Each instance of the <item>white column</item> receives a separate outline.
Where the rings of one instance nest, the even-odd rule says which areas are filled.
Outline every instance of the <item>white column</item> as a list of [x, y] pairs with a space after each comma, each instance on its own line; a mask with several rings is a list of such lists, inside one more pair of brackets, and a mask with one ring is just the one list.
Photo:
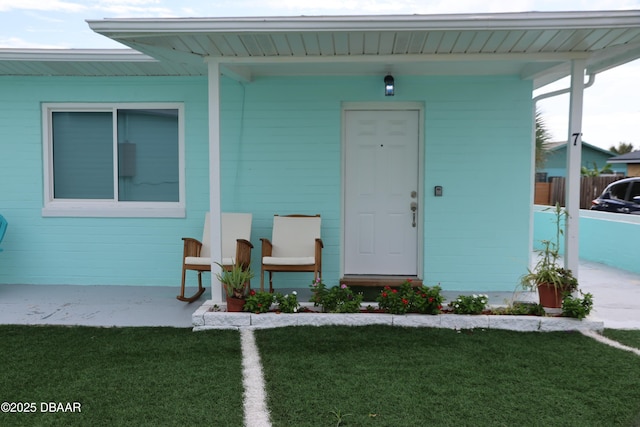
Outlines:
[[582, 123], [585, 65], [585, 61], [581, 59], [572, 61], [569, 119], [569, 125], [567, 151], [567, 171], [565, 191], [566, 195], [565, 203], [568, 215], [566, 219], [565, 238], [565, 251], [564, 256], [565, 268], [572, 270], [575, 276], [578, 277], [579, 255], [579, 234], [581, 167], [582, 139]]
[[217, 263], [222, 263], [221, 233], [221, 195], [220, 172], [220, 76], [219, 63], [215, 61], [208, 61], [208, 107], [209, 115], [208, 119], [209, 127], [209, 172], [210, 226], [211, 258], [212, 262], [211, 269], [211, 279], [212, 301], [221, 303], [223, 299], [222, 285], [215, 275], [222, 270]]

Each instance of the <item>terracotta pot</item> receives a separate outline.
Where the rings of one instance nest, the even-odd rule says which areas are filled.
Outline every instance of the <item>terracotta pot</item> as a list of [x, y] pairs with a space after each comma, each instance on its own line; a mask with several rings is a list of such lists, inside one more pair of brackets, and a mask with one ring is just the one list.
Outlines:
[[540, 303], [543, 307], [552, 308], [561, 308], [562, 306], [563, 292], [552, 285], [546, 284], [539, 284], [538, 287], [538, 291]]
[[227, 312], [242, 312], [246, 301], [243, 299], [235, 298], [231, 297], [227, 297]]

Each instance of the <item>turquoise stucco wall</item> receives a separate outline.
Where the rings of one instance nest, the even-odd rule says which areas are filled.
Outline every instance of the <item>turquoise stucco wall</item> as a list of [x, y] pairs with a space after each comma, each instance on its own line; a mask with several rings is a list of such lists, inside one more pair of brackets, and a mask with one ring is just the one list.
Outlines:
[[[253, 268], [259, 272], [260, 237], [270, 237], [273, 213], [321, 213], [323, 220], [323, 271], [327, 284], [336, 284], [340, 276], [341, 200], [342, 170], [341, 112], [343, 102], [420, 102], [424, 104], [424, 278], [429, 285], [439, 283], [447, 290], [512, 290], [529, 262], [529, 239], [531, 155], [531, 85], [514, 77], [396, 77], [397, 88], [395, 97], [384, 97], [379, 76], [353, 77], [303, 77], [259, 78], [247, 85], [222, 78], [221, 180], [223, 210], [253, 212]], [[0, 81], [0, 142], [11, 156], [1, 156], [0, 208], [10, 224], [0, 257], [0, 283], [161, 285], [179, 286], [182, 236], [200, 237], [203, 214], [208, 208], [208, 146], [206, 80], [202, 78], [36, 78], [2, 77]], [[42, 147], [40, 102], [85, 102], [183, 102], [185, 106], [187, 218], [42, 218]], [[310, 277], [278, 274], [276, 286], [307, 286]], [[498, 196], [510, 204], [503, 214], [497, 214], [492, 199]], [[433, 186], [443, 185], [444, 197], [433, 197]]]
[[178, 219], [146, 218], [56, 218], [42, 216], [43, 194], [42, 102], [185, 102], [185, 137], [188, 148], [186, 155], [187, 168], [186, 179], [188, 185], [186, 198], [187, 212], [205, 208], [208, 204], [206, 196], [208, 185], [207, 123], [206, 78], [173, 79], [169, 78], [36, 78], [0, 77], [0, 143], [3, 153], [0, 157], [0, 210], [9, 223], [0, 260], [0, 283], [57, 284], [160, 285], [179, 285], [180, 274], [181, 238], [186, 231], [196, 228], [196, 218]]
[[[634, 215], [592, 211], [588, 210], [580, 210], [579, 235], [579, 255], [581, 259], [601, 263], [616, 268], [640, 274], [640, 265], [637, 248], [637, 243], [640, 238], [640, 216]], [[537, 206], [534, 213], [534, 249], [541, 249], [540, 241], [544, 239], [555, 241], [555, 215], [550, 210]], [[563, 237], [560, 237], [560, 251], [564, 253], [564, 244]]]

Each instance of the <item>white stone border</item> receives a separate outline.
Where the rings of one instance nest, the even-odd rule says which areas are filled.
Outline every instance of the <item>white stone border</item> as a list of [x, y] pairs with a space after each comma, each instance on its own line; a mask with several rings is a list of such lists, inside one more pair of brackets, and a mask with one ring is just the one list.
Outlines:
[[254, 335], [251, 329], [244, 328], [240, 331], [241, 337], [242, 358], [243, 372], [243, 383], [244, 393], [243, 397], [244, 415], [244, 425], [247, 427], [270, 427], [271, 423], [269, 417], [269, 413], [266, 402], [266, 393], [262, 368], [258, 349], [256, 344]]
[[640, 349], [634, 348], [635, 347], [630, 347], [608, 338], [594, 331], [586, 330], [581, 331], [584, 335], [593, 339], [599, 342], [612, 347], [618, 349], [631, 352], [639, 356], [640, 356]]
[[[260, 314], [246, 313], [228, 313], [224, 311], [210, 311], [214, 304], [209, 300], [193, 314], [193, 330], [197, 331], [213, 329], [262, 329], [289, 326], [323, 326], [334, 325], [357, 326], [380, 324], [407, 327], [426, 327], [456, 329], [495, 329], [536, 332], [567, 331], [604, 331], [604, 323], [600, 321], [582, 320], [559, 317], [522, 316], [508, 315], [458, 315], [454, 314], [426, 315], [414, 314], [400, 315], [369, 313], [354, 313], [350, 314], [322, 313], [277, 314], [272, 312]], [[219, 304], [220, 309], [225, 310], [224, 304]]]

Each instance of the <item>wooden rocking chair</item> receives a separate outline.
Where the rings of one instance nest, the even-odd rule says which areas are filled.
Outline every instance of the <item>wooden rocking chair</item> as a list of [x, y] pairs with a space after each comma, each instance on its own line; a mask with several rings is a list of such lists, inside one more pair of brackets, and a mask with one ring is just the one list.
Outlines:
[[[202, 284], [201, 272], [211, 271], [210, 218], [208, 211], [205, 216], [202, 241], [192, 238], [181, 238], [184, 242], [181, 291], [177, 299], [188, 303], [198, 300], [205, 290]], [[252, 244], [250, 242], [252, 219], [251, 213], [222, 213], [221, 219], [222, 231], [222, 267], [229, 270], [235, 265], [248, 268], [250, 264]], [[185, 282], [187, 270], [193, 270], [198, 272], [198, 290], [192, 297], [185, 297]]]
[[314, 280], [321, 277], [323, 243], [321, 239], [321, 219], [319, 214], [314, 216], [300, 215], [274, 216], [272, 239], [262, 238], [261, 284], [260, 289], [264, 291], [264, 273], [269, 272], [269, 291], [273, 293], [272, 272], [314, 272]]

